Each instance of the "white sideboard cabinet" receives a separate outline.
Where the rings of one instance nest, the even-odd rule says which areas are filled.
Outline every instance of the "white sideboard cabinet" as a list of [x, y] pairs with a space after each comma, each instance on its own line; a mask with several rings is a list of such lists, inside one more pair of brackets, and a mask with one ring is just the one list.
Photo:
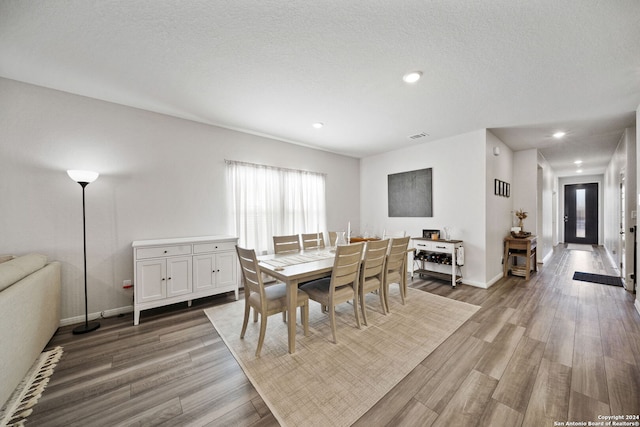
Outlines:
[[200, 237], [147, 240], [136, 241], [132, 243], [134, 259], [134, 325], [139, 325], [140, 311], [170, 304], [186, 301], [190, 304], [193, 299], [233, 291], [238, 300], [239, 276], [236, 250], [237, 238], [232, 236], [202, 236]]

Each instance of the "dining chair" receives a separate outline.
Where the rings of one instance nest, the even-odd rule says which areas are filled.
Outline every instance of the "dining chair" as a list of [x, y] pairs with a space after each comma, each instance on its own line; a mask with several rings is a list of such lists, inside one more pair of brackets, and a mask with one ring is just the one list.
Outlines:
[[274, 253], [277, 254], [293, 252], [299, 252], [301, 249], [299, 237], [297, 234], [293, 235], [273, 236], [274, 249]]
[[389, 304], [388, 300], [389, 290], [389, 285], [397, 283], [399, 286], [402, 304], [405, 304], [406, 269], [405, 263], [410, 236], [405, 237], [395, 238], [390, 239], [388, 256], [386, 258], [384, 284], [384, 299], [387, 312], [389, 312]]
[[324, 249], [325, 245], [323, 233], [307, 233], [305, 234], [301, 234], [301, 238], [302, 244], [304, 250], [319, 249]]
[[368, 293], [377, 292], [379, 296], [382, 313], [386, 315], [386, 308], [384, 298], [384, 280], [386, 256], [389, 244], [389, 240], [381, 240], [377, 241], [367, 241], [360, 276], [359, 290], [360, 306], [362, 311], [364, 324], [367, 325], [366, 308], [365, 298]]
[[[279, 313], [285, 313], [287, 309], [286, 286], [283, 282], [265, 287], [254, 249], [247, 249], [236, 246], [244, 283], [244, 293], [245, 303], [244, 318], [240, 338], [243, 339], [247, 328], [251, 308], [260, 315], [260, 329], [257, 348], [255, 355], [259, 358], [264, 339], [268, 316]], [[309, 297], [303, 290], [298, 290], [297, 303], [300, 308], [300, 314], [305, 336], [308, 335], [309, 303]]]
[[310, 298], [320, 303], [324, 312], [329, 311], [330, 324], [334, 343], [337, 343], [335, 312], [335, 306], [346, 301], [353, 300], [354, 313], [358, 329], [360, 329], [360, 321], [358, 307], [358, 294], [359, 276], [364, 243], [356, 243], [356, 244], [340, 246], [336, 247], [335, 259], [331, 276], [306, 283], [300, 288], [307, 293]]

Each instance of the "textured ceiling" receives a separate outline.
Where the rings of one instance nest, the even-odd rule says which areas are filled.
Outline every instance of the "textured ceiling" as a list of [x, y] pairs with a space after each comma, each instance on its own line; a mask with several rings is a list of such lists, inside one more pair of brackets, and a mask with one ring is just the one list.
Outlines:
[[[141, 0], [131, 1], [77, 0], [0, 0], [0, 76], [47, 87], [357, 157], [361, 157], [483, 128], [490, 128], [514, 150], [538, 148], [560, 174], [572, 174], [574, 156], [583, 157], [585, 172], [602, 173], [625, 127], [635, 125], [635, 111], [640, 103], [640, 2], [636, 0], [583, 0], [475, 1], [445, 0], [279, 1]], [[424, 78], [412, 86], [402, 81], [403, 73], [422, 69]], [[568, 131], [568, 139], [560, 142], [549, 137], [558, 128]], [[423, 131], [430, 136], [416, 140], [407, 137]], [[317, 131], [310, 124], [321, 121], [325, 127]]]

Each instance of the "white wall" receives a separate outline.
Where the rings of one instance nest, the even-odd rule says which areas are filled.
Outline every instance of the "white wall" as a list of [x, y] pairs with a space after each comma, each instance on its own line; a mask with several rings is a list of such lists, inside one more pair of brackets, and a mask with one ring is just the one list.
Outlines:
[[[640, 188], [640, 171], [640, 153], [640, 149], [636, 149], [636, 194]], [[637, 124], [640, 123], [640, 104], [636, 110], [636, 142], [640, 140], [640, 126]], [[640, 314], [640, 293], [638, 293], [636, 288], [636, 300], [635, 305], [636, 309]], [[636, 258], [636, 262], [639, 267], [640, 265], [640, 251], [637, 251]], [[637, 210], [640, 206], [640, 194], [638, 194], [637, 202], [634, 208]], [[637, 283], [639, 281], [636, 279]], [[637, 274], [640, 274], [638, 271]]]
[[626, 173], [626, 141], [623, 135], [604, 174], [604, 203], [607, 208], [604, 213], [603, 229], [603, 245], [609, 254], [614, 264], [619, 267], [621, 261], [620, 238], [620, 191], [619, 186], [621, 173]]
[[[442, 229], [446, 226], [451, 227], [453, 239], [463, 240], [465, 249], [465, 265], [462, 269], [465, 283], [485, 287], [487, 282], [485, 257], [486, 253], [485, 239], [486, 209], [486, 180], [485, 163], [478, 160], [486, 158], [486, 133], [484, 129], [449, 138], [424, 143], [382, 154], [361, 159], [360, 169], [361, 175], [361, 223], [375, 232], [381, 233], [383, 229], [392, 230], [405, 230], [410, 236], [421, 236], [422, 229]], [[433, 217], [425, 218], [388, 218], [387, 176], [391, 174], [433, 167]]]
[[[512, 204], [513, 196], [505, 197], [495, 195], [494, 184], [494, 178], [511, 184], [511, 194], [513, 194], [513, 159], [514, 155], [511, 149], [507, 146], [491, 132], [487, 130], [486, 135], [486, 192], [487, 196], [486, 217], [486, 280], [488, 285], [493, 284], [503, 276], [504, 237], [509, 235], [512, 225], [513, 209]], [[500, 151], [499, 157], [493, 154], [494, 147], [498, 147]]]
[[92, 169], [101, 173], [100, 178], [86, 188], [87, 262], [90, 313], [128, 308], [132, 302], [132, 293], [122, 289], [122, 280], [133, 278], [131, 241], [140, 239], [234, 233], [228, 227], [224, 158], [327, 173], [326, 185], [329, 228], [343, 228], [348, 220], [357, 228], [359, 215], [359, 160], [286, 143], [8, 80], [0, 79], [0, 253], [22, 254], [36, 251], [62, 263], [62, 319], [80, 320], [84, 314], [81, 187], [66, 175], [66, 169]]
[[636, 183], [637, 177], [637, 171], [635, 163], [637, 147], [636, 132], [638, 131], [633, 127], [625, 130], [625, 135], [627, 150], [627, 156], [626, 160], [627, 166], [626, 179], [626, 204], [625, 208], [626, 226], [625, 232], [627, 237], [625, 240], [626, 250], [626, 260], [627, 272], [626, 277], [627, 289], [633, 291], [633, 282], [630, 276], [633, 271], [634, 256], [633, 251], [634, 250], [633, 235], [629, 229], [637, 224], [637, 216], [638, 208], [637, 187]]
[[537, 211], [537, 220], [536, 233], [538, 237], [537, 242], [537, 254], [538, 262], [549, 259], [553, 252], [553, 247], [557, 242], [557, 236], [554, 231], [556, 213], [557, 205], [554, 201], [556, 195], [555, 191], [557, 187], [556, 178], [553, 170], [542, 155], [538, 152], [537, 159], [539, 178], [538, 182]]
[[513, 201], [512, 206], [513, 211], [512, 216], [513, 226], [518, 226], [518, 220], [515, 215], [515, 211], [522, 209], [527, 213], [527, 217], [523, 222], [523, 229], [533, 234], [537, 234], [538, 215], [537, 206], [538, 185], [537, 181], [538, 171], [538, 152], [534, 149], [520, 151], [514, 152], [513, 161], [513, 183], [511, 192]]
[[[604, 175], [605, 201], [603, 238], [605, 247], [615, 265], [619, 267], [622, 261], [624, 267], [625, 284], [627, 289], [633, 290], [633, 282], [630, 276], [633, 272], [633, 234], [629, 231], [636, 223], [635, 215], [637, 211], [636, 184], [636, 169], [635, 165], [636, 157], [636, 127], [626, 129], [621, 138]], [[623, 248], [620, 236], [620, 213], [623, 208], [625, 213], [625, 239]], [[620, 203], [620, 184], [624, 175], [625, 197], [625, 206], [621, 208]], [[624, 251], [624, 258], [621, 256]]]

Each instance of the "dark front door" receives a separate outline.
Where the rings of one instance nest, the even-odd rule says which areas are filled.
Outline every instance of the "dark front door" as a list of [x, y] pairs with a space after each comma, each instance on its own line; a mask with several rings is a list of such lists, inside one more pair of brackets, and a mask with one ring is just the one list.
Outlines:
[[598, 244], [598, 183], [590, 183], [588, 184], [582, 184], [566, 185], [564, 193], [565, 195], [565, 215], [564, 219], [565, 225], [564, 234], [566, 243]]

